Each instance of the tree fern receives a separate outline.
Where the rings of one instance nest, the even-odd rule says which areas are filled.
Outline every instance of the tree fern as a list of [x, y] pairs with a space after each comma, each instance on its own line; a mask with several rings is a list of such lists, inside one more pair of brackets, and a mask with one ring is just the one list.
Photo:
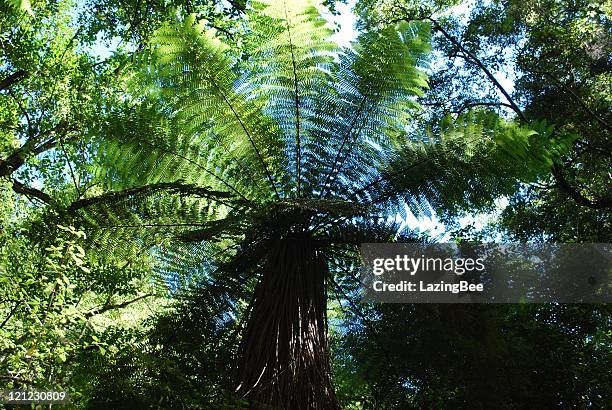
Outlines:
[[517, 178], [530, 179], [562, 151], [563, 143], [549, 141], [547, 127], [532, 131], [484, 112], [472, 112], [454, 119], [450, 117], [415, 134], [407, 134], [412, 113], [420, 109], [416, 99], [425, 93], [430, 30], [426, 23], [405, 23], [362, 34], [351, 48], [341, 49], [328, 40], [331, 34], [317, 10], [317, 3], [276, 1], [258, 5], [248, 14], [254, 39], [243, 52], [247, 61], [193, 18], [160, 29], [152, 41], [153, 54], [132, 88], [134, 95], [123, 111], [113, 112], [99, 129], [97, 180], [112, 193], [79, 201], [69, 208], [102, 246], [122, 247], [145, 246], [160, 260], [160, 270], [170, 278], [182, 271], [187, 275], [198, 270], [203, 276], [202, 293], [225, 283], [228, 310], [256, 284], [241, 341], [241, 369], [237, 377], [238, 393], [256, 405], [266, 404], [292, 408], [337, 408], [330, 378], [325, 316], [329, 264], [345, 267], [354, 263], [355, 247], [360, 241], [391, 239], [393, 230], [384, 220], [407, 205], [415, 211], [432, 207], [451, 211], [464, 204], [483, 206], [516, 188]]

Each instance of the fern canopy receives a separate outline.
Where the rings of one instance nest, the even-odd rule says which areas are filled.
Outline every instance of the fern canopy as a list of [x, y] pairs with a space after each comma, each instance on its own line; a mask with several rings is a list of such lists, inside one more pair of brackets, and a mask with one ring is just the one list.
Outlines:
[[396, 213], [429, 214], [432, 209], [446, 215], [490, 206], [495, 198], [515, 192], [520, 182], [532, 180], [565, 152], [574, 136], [553, 137], [553, 127], [538, 123], [531, 129], [482, 110], [425, 123], [418, 119], [427, 113], [417, 100], [426, 93], [431, 31], [429, 22], [406, 22], [363, 33], [347, 48], [331, 42], [332, 31], [319, 13], [320, 5], [314, 2], [271, 1], [256, 3], [248, 13], [250, 38], [239, 45], [225, 43], [193, 15], [183, 21], [161, 27], [152, 38], [150, 52], [143, 52], [136, 61], [140, 73], [128, 79], [129, 99], [103, 121], [98, 133], [95, 179], [108, 193], [76, 203], [70, 209], [78, 224], [88, 227], [92, 242], [115, 253], [121, 249], [164, 249], [163, 254], [181, 255], [164, 272], [189, 270], [200, 258], [191, 258], [189, 252], [171, 250], [181, 243], [217, 244], [210, 249], [228, 248], [225, 257], [243, 257], [240, 266], [254, 270], [261, 266], [257, 256], [246, 262], [244, 255], [262, 255], [269, 242], [296, 232], [307, 232], [327, 244], [353, 242], [345, 235], [338, 235], [338, 226], [376, 225]]

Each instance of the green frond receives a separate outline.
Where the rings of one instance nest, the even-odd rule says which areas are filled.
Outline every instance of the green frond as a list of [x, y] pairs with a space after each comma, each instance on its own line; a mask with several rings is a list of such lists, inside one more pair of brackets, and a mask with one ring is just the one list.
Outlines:
[[435, 129], [425, 129], [420, 135], [404, 136], [408, 141], [397, 152], [380, 175], [354, 192], [354, 196], [365, 203], [386, 204], [391, 211], [402, 212], [405, 203], [416, 213], [428, 214], [430, 206], [443, 214], [453, 214], [462, 209], [484, 209], [493, 205], [495, 199], [515, 192], [520, 182], [530, 181], [549, 169], [550, 164], [558, 159], [569, 144], [552, 139], [544, 131], [538, 132], [530, 128], [503, 119], [491, 112], [473, 111], [455, 118], [446, 116]]
[[[192, 185], [176, 182], [154, 184], [107, 193], [99, 196], [79, 200], [72, 203], [66, 210], [72, 224], [80, 227], [86, 232], [90, 245], [102, 249], [101, 254], [138, 254], [155, 246], [161, 246], [169, 242], [174, 243], [189, 237], [190, 232], [199, 231], [213, 224], [222, 224], [228, 214], [240, 208], [244, 204], [230, 194]], [[221, 241], [222, 234], [198, 238], [202, 240]], [[226, 235], [230, 235], [230, 224], [226, 223], [222, 232]]]
[[99, 180], [112, 189], [128, 186], [134, 186], [174, 181], [179, 178], [186, 183], [211, 187], [218, 190], [231, 192], [243, 199], [258, 199], [269, 195], [269, 186], [265, 186], [265, 177], [257, 163], [240, 157], [233, 142], [220, 137], [210, 130], [194, 134], [186, 132], [177, 119], [169, 118], [160, 107], [145, 103], [135, 108], [115, 113], [107, 119], [101, 132], [105, 137], [96, 148], [99, 155], [94, 172]]
[[385, 163], [388, 152], [394, 145], [393, 136], [397, 135], [404, 129], [411, 112], [419, 108], [416, 97], [421, 96], [427, 87], [425, 68], [429, 51], [430, 26], [423, 23], [402, 23], [382, 30], [362, 34], [353, 49], [345, 50], [340, 61], [337, 84], [338, 99], [322, 110], [336, 113], [335, 118], [326, 119], [326, 129], [321, 130], [323, 135], [328, 136], [328, 146], [325, 151], [327, 158], [320, 163], [326, 163], [326, 175], [322, 185], [326, 188], [320, 194], [330, 195], [332, 191], [345, 195], [355, 182], [374, 173]]
[[270, 189], [278, 198], [279, 180], [284, 161], [281, 154], [282, 144], [278, 128], [262, 112], [261, 107], [262, 103], [238, 92], [237, 87], [241, 79], [232, 71], [232, 64], [223, 43], [215, 37], [213, 32], [205, 29], [204, 25], [195, 21], [196, 17], [192, 16], [180, 25], [168, 25], [159, 30], [153, 40], [155, 49], [154, 66], [160, 95], [164, 99], [171, 114], [186, 132], [192, 136], [202, 133], [213, 133], [226, 145], [231, 147], [234, 154], [245, 162], [250, 162], [258, 165], [259, 173], [265, 176]]
[[[178, 258], [191, 253], [172, 252], [168, 240], [181, 244], [225, 240], [263, 255], [269, 241], [294, 229], [294, 224], [318, 224], [322, 219], [353, 218], [380, 211], [348, 197], [358, 181], [364, 181], [378, 174], [396, 145], [394, 139], [403, 128], [410, 111], [418, 107], [415, 100], [427, 85], [422, 69], [426, 63], [430, 31], [427, 24], [403, 24], [362, 35], [352, 49], [342, 50], [329, 40], [332, 33], [313, 2], [280, 1], [256, 5], [250, 21], [257, 40], [248, 50], [249, 60], [244, 63], [193, 15], [181, 24], [166, 25], [157, 31], [152, 41], [154, 56], [134, 85], [145, 90], [138, 105], [110, 114], [100, 132], [105, 137], [97, 146], [99, 165], [96, 179], [109, 189], [175, 183], [205, 187], [232, 196], [225, 203], [219, 198], [197, 198], [192, 195], [128, 193], [125, 197], [114, 195], [114, 204], [100, 202], [79, 210], [79, 217], [96, 232], [98, 243], [110, 245], [113, 237], [125, 238], [127, 248], [152, 246], [148, 252], [160, 256], [159, 249]], [[239, 210], [231, 209], [239, 201]], [[199, 213], [189, 209], [206, 210]]]
[[335, 93], [333, 71], [334, 56], [338, 53], [338, 47], [329, 40], [332, 33], [319, 13], [316, 2], [281, 0], [265, 2], [263, 13], [272, 20], [256, 20], [253, 28], [263, 39], [253, 51], [252, 63], [247, 66], [247, 80], [245, 88], [250, 94], [264, 99], [266, 103], [264, 110], [280, 127], [284, 141], [284, 155], [291, 165], [287, 170], [294, 195], [301, 196], [303, 174], [308, 171], [308, 156], [309, 144], [317, 137], [310, 132], [318, 118], [317, 106], [321, 98], [333, 97]]
[[265, 4], [258, 18], [253, 18], [253, 30], [259, 37], [259, 43], [251, 52], [249, 62], [240, 70], [235, 70], [223, 44], [209, 31], [189, 20], [180, 26], [169, 26], [159, 31], [155, 39], [160, 92], [187, 134], [199, 135], [213, 133], [230, 148], [216, 158], [218, 169], [226, 169], [223, 158], [229, 151], [243, 163], [258, 164], [258, 173], [286, 196], [323, 195], [322, 186], [346, 193], [354, 182], [373, 172], [384, 163], [387, 151], [393, 142], [390, 137], [403, 127], [410, 111], [418, 107], [416, 99], [427, 85], [423, 69], [429, 49], [429, 28], [427, 24], [407, 23], [362, 35], [353, 50], [341, 51], [328, 40], [331, 34], [314, 3], [284, 1]]
[[[408, 205], [414, 212], [427, 214], [432, 209], [452, 214], [462, 207], [486, 208], [497, 198], [515, 191], [520, 181], [532, 180], [560, 156], [570, 144], [552, 138], [549, 125], [541, 124], [529, 129], [479, 110], [455, 118], [449, 117], [410, 136], [407, 131], [413, 111], [422, 109], [416, 100], [427, 90], [426, 68], [430, 52], [431, 26], [422, 22], [403, 23], [362, 34], [351, 48], [341, 50], [329, 40], [331, 34], [313, 2], [257, 2], [248, 17], [255, 40], [246, 47], [247, 61], [241, 59], [192, 16], [183, 23], [163, 26], [153, 39], [155, 55], [139, 80], [147, 91], [136, 106], [110, 115], [103, 128], [104, 141], [97, 146], [103, 171], [96, 176], [108, 188], [181, 182], [232, 195], [229, 199], [213, 198], [194, 198], [163, 194], [157, 214], [142, 205], [96, 210], [98, 220], [123, 221], [126, 229], [142, 228], [145, 221], [193, 223], [193, 226], [161, 230], [151, 226], [139, 233], [118, 232], [129, 239], [147, 232], [149, 243], [172, 249], [165, 239], [172, 238], [177, 244], [225, 242], [238, 248], [235, 259], [222, 266], [232, 272], [258, 270], [271, 242], [301, 230], [346, 243], [334, 228], [359, 221], [402, 213]], [[182, 212], [198, 208], [206, 212]]]

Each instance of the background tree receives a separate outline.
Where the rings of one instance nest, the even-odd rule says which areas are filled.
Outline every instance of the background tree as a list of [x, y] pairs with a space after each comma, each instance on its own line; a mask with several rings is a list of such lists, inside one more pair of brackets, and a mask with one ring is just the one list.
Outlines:
[[[89, 356], [101, 356], [109, 362], [133, 340], [123, 336], [123, 332], [134, 332], [153, 311], [161, 312], [167, 301], [167, 289], [153, 285], [149, 256], [125, 253], [115, 257], [96, 249], [85, 250], [85, 234], [77, 227], [62, 225], [68, 205], [97, 191], [90, 170], [92, 151], [97, 136], [94, 132], [103, 113], [125, 98], [119, 67], [125, 64], [132, 52], [129, 38], [103, 61], [91, 49], [104, 47], [97, 37], [112, 37], [111, 29], [116, 21], [94, 21], [74, 2], [39, 1], [35, 2], [0, 2], [0, 31], [0, 294], [0, 385], [5, 388], [65, 389], [76, 406], [88, 401], [89, 381], [80, 371]], [[109, 14], [123, 5], [117, 3], [107, 8]], [[148, 28], [153, 29], [154, 21], [143, 18]]]

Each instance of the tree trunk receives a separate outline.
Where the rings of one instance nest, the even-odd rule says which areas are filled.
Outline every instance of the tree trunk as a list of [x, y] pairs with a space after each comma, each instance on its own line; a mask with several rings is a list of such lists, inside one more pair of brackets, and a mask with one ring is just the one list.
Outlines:
[[325, 280], [328, 271], [327, 264], [310, 237], [298, 237], [280, 240], [272, 246], [265, 262], [263, 276], [256, 289], [242, 344], [240, 383], [237, 390], [242, 397], [248, 400], [254, 408], [313, 409], [339, 409], [331, 382], [329, 358], [326, 330], [326, 303]]

